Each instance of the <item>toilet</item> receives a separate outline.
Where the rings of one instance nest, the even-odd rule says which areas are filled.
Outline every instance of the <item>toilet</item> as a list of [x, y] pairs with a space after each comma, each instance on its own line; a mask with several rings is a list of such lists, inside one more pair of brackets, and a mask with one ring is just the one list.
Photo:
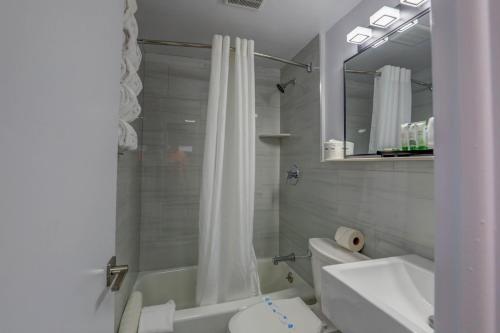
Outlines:
[[324, 332], [325, 324], [325, 319], [320, 319], [322, 316], [320, 303], [321, 299], [321, 270], [323, 266], [347, 263], [371, 259], [362, 254], [351, 252], [337, 245], [335, 241], [325, 238], [314, 238], [309, 240], [309, 247], [312, 254], [311, 262], [312, 268], [314, 288], [317, 303], [311, 307], [307, 305], [299, 298], [275, 300], [265, 297], [261, 303], [252, 306], [238, 313], [231, 318], [228, 328], [229, 333], [280, 333], [284, 332], [305, 333], [319, 333]]

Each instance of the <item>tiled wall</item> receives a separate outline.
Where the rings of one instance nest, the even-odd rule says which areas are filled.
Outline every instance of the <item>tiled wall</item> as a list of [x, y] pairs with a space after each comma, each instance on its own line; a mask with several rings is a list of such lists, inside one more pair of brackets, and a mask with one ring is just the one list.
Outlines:
[[[145, 57], [144, 118], [144, 136], [142, 178], [142, 214], [140, 231], [140, 270], [151, 270], [193, 265], [197, 264], [198, 246], [198, 214], [205, 127], [209, 82], [209, 61], [184, 57], [147, 53]], [[257, 255], [263, 257], [275, 255], [278, 249], [279, 142], [257, 140], [256, 151], [256, 204], [255, 211], [254, 244]], [[281, 76], [279, 70], [256, 68], [256, 111], [258, 115], [256, 122], [257, 132], [278, 132], [280, 117], [280, 96], [275, 86]]]
[[[139, 229], [141, 214], [140, 200], [141, 184], [141, 171], [140, 150], [122, 153], [118, 158], [117, 193], [116, 232], [116, 255], [118, 264], [129, 264], [129, 269], [121, 289], [115, 293], [115, 326], [118, 325], [127, 300], [133, 285], [136, 279], [139, 266]], [[142, 121], [138, 119], [131, 124], [138, 134], [139, 140], [141, 139], [141, 133]]]
[[[279, 197], [280, 201], [279, 248], [281, 254], [307, 252], [308, 238], [317, 237], [326, 237], [333, 238], [336, 228], [343, 225], [360, 229], [367, 237], [364, 253], [374, 258], [414, 253], [433, 259], [434, 225], [433, 161], [381, 162], [332, 162], [320, 163], [320, 106], [319, 71], [308, 74], [300, 68], [288, 66], [282, 69], [281, 80], [285, 81], [293, 77], [297, 78], [296, 86], [290, 87], [281, 99], [281, 130], [292, 134], [291, 138], [284, 140], [281, 146], [281, 174], [285, 173], [288, 167], [296, 163], [302, 171], [302, 177], [297, 186], [281, 184]], [[312, 41], [294, 58], [298, 61], [319, 64], [319, 43], [317, 38]], [[312, 278], [309, 259], [293, 263], [294, 268], [312, 284]]]

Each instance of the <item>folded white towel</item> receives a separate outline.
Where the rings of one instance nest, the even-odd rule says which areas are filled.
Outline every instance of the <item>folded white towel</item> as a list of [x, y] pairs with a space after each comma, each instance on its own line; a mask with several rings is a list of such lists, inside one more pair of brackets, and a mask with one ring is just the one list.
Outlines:
[[142, 54], [139, 45], [138, 45], [136, 40], [127, 40], [123, 53], [123, 56], [129, 59], [132, 64], [136, 69], [139, 68], [142, 60]]
[[174, 324], [174, 315], [176, 306], [174, 301], [170, 300], [167, 304], [145, 307], [143, 308], [141, 314], [138, 333], [165, 333], [174, 332], [173, 326]]
[[139, 116], [141, 112], [141, 107], [138, 101], [137, 97], [132, 89], [125, 84], [121, 84], [120, 91], [121, 94], [120, 99], [119, 115], [119, 119], [127, 122], [131, 122], [135, 120]]
[[128, 73], [127, 72], [127, 65], [124, 57], [122, 57], [121, 64], [121, 77], [120, 82], [123, 82], [126, 77]]
[[129, 124], [123, 120], [119, 120], [118, 143], [118, 145], [121, 151], [131, 151], [136, 150], [138, 145], [137, 134], [133, 127]]
[[138, 33], [138, 24], [136, 19], [134, 15], [125, 15], [123, 19], [123, 29], [126, 35], [128, 43], [137, 41]]
[[136, 13], [138, 9], [137, 2], [136, 0], [126, 0], [126, 4], [125, 15], [129, 14], [128, 15], [132, 14], [132, 15]]
[[127, 86], [134, 92], [136, 96], [139, 95], [143, 88], [142, 82], [137, 72], [137, 70], [133, 65], [129, 59], [125, 58], [121, 60], [124, 62], [125, 66], [125, 73], [123, 73], [123, 67], [122, 70], [122, 83]]

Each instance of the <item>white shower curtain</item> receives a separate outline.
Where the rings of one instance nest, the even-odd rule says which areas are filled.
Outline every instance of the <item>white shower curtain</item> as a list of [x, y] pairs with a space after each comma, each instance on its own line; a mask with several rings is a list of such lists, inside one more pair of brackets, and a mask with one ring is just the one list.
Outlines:
[[374, 153], [385, 148], [398, 148], [401, 146], [400, 133], [400, 125], [411, 122], [412, 97], [411, 76], [411, 70], [393, 66], [387, 65], [378, 71], [381, 75], [375, 77], [374, 96], [369, 148], [369, 153]]
[[199, 305], [212, 304], [259, 295], [260, 287], [255, 254], [252, 241], [253, 235], [254, 198], [255, 180], [255, 88], [253, 42], [236, 38], [234, 56], [230, 51], [230, 38], [217, 35], [213, 37], [211, 71], [208, 107], [199, 216], [199, 253], [196, 298]]

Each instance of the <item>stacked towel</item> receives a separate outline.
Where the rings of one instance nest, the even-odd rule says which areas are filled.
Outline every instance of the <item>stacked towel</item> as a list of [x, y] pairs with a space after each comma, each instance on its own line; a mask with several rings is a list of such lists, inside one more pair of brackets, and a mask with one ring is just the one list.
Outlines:
[[[142, 82], [137, 72], [137, 69], [133, 65], [129, 59], [124, 58], [122, 66], [122, 84], [127, 86], [133, 91], [136, 96], [142, 91], [143, 87]], [[123, 65], [125, 67], [123, 70]]]
[[125, 150], [136, 150], [138, 145], [137, 134], [133, 127], [123, 120], [119, 120], [119, 127], [118, 136], [119, 138], [118, 143], [120, 150], [124, 151]]
[[174, 332], [173, 328], [175, 308], [176, 306], [174, 301], [170, 300], [167, 304], [145, 307], [143, 308], [141, 314], [138, 333], [165, 333]]
[[125, 15], [132, 15], [136, 13], [138, 9], [137, 2], [136, 0], [126, 0], [126, 6]]
[[135, 94], [127, 85], [122, 84], [120, 90], [120, 94], [121, 94], [120, 98], [119, 119], [128, 122], [134, 121], [140, 114], [141, 112], [141, 107]]
[[118, 142], [120, 151], [133, 150], [137, 150], [137, 134], [133, 128], [128, 124], [136, 119], [141, 114], [141, 107], [138, 101], [137, 97], [143, 88], [143, 86], [137, 71], [142, 60], [142, 53], [137, 43], [138, 29], [138, 25], [135, 16], [137, 9], [137, 4], [136, 0], [125, 0], [125, 9], [123, 19], [123, 45], [121, 67], [120, 91], [121, 95], [120, 102], [119, 115], [120, 123], [119, 121]]
[[142, 60], [142, 54], [140, 48], [137, 43], [137, 42], [132, 43], [127, 42], [125, 48], [124, 53], [124, 57], [125, 57], [130, 60], [134, 67], [135, 68], [139, 68], [140, 64]]

